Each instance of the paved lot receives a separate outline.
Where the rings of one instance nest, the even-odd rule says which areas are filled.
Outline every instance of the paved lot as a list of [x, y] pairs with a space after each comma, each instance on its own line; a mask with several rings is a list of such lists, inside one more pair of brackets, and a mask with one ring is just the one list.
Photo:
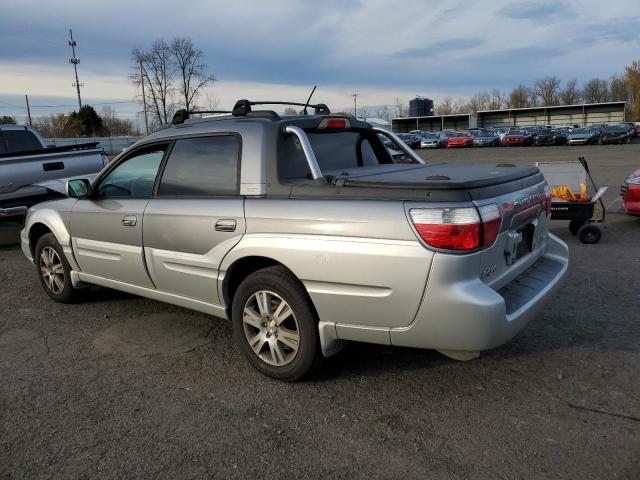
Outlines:
[[[93, 291], [85, 304], [69, 306], [55, 304], [42, 292], [32, 268], [14, 246], [0, 248], [0, 478], [282, 478], [640, 478], [640, 220], [617, 213], [610, 213], [600, 245], [582, 245], [567, 232], [566, 223], [556, 223], [552, 230], [571, 245], [571, 265], [567, 280], [541, 316], [513, 341], [469, 363], [457, 363], [430, 351], [355, 344], [328, 362], [317, 381], [290, 385], [273, 381], [253, 371], [231, 344], [231, 330], [226, 321], [105, 289]], [[467, 161], [528, 163], [544, 159], [560, 160], [585, 154], [598, 180], [612, 189], [606, 198], [610, 211], [618, 211], [617, 188], [625, 175], [640, 166], [640, 143], [625, 146], [521, 148], [424, 152], [433, 161]]]

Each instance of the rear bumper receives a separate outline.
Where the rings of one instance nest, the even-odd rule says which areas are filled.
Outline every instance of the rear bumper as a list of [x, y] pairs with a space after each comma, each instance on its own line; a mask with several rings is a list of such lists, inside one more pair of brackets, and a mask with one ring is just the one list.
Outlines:
[[434, 258], [427, 289], [421, 306], [414, 322], [408, 327], [390, 330], [390, 338], [393, 345], [444, 350], [457, 350], [476, 351], [494, 348], [508, 341], [520, 331], [529, 321], [537, 316], [545, 302], [553, 292], [566, 272], [568, 264], [568, 249], [565, 243], [550, 233], [545, 254], [510, 283], [496, 291], [478, 278], [469, 279], [463, 263], [456, 260], [455, 256]]

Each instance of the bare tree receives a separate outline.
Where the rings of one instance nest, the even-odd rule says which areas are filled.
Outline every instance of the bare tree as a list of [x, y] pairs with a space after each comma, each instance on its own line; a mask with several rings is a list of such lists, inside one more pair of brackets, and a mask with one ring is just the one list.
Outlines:
[[454, 102], [452, 96], [447, 96], [439, 103], [435, 107], [435, 111], [436, 115], [448, 115], [453, 113], [453, 104]]
[[581, 92], [577, 85], [577, 79], [572, 79], [566, 83], [565, 87], [561, 90], [559, 95], [561, 102], [565, 105], [573, 105], [578, 104], [581, 100]]
[[536, 80], [534, 84], [533, 90], [536, 96], [540, 99], [543, 106], [559, 105], [559, 95], [558, 93], [560, 85], [560, 80], [554, 76], [548, 77]]
[[629, 66], [625, 67], [625, 73], [624, 75], [626, 88], [630, 97], [629, 108], [629, 120], [640, 121], [640, 60], [636, 60]]
[[144, 82], [146, 100], [148, 112], [151, 116], [152, 122], [156, 126], [168, 123], [173, 111], [173, 95], [174, 91], [172, 83], [174, 72], [173, 58], [170, 46], [165, 40], [159, 39], [154, 42], [148, 52], [135, 48], [132, 52], [132, 59], [136, 65], [136, 69], [130, 77], [138, 87]]
[[473, 110], [472, 109], [470, 102], [466, 99], [462, 97], [463, 98], [459, 98], [454, 102], [453, 107], [453, 112], [454, 114], [459, 113], [468, 113]]
[[207, 93], [205, 97], [204, 105], [204, 109], [207, 110], [213, 111], [218, 109], [220, 101], [218, 97], [216, 95], [209, 93]]
[[102, 123], [107, 134], [112, 136], [133, 135], [140, 135], [140, 131], [131, 120], [119, 118], [115, 110], [109, 106], [104, 106], [101, 113]]
[[406, 117], [408, 113], [408, 110], [406, 105], [400, 98], [396, 97], [394, 100], [394, 104], [395, 112], [396, 117]]
[[582, 94], [583, 98], [586, 103], [599, 103], [609, 101], [610, 97], [609, 86], [606, 80], [594, 78], [590, 80], [584, 85]]
[[387, 121], [389, 120], [391, 115], [390, 114], [389, 109], [387, 105], [383, 105], [376, 110], [375, 115], [377, 117], [383, 119]]
[[188, 110], [193, 109], [193, 104], [202, 89], [207, 85], [215, 81], [215, 77], [207, 72], [207, 67], [203, 60], [203, 54], [202, 50], [195, 48], [192, 40], [188, 38], [177, 37], [172, 40], [169, 48], [171, 53], [179, 84], [177, 88], [179, 99], [179, 105]]
[[631, 100], [627, 86], [624, 78], [616, 75], [615, 75], [610, 78], [609, 83], [610, 100], [615, 101], [625, 101], [630, 102]]
[[507, 100], [506, 95], [497, 89], [493, 89], [490, 93], [489, 103], [488, 101], [487, 109], [492, 110], [498, 110], [503, 108], [507, 105]]
[[528, 87], [524, 85], [519, 85], [511, 91], [508, 97], [508, 106], [511, 108], [524, 108], [531, 107], [535, 106], [535, 93]]

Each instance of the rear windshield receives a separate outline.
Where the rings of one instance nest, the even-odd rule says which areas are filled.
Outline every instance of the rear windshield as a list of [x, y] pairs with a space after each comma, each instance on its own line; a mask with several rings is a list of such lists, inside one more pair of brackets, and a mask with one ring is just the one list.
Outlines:
[[[344, 169], [375, 166], [381, 164], [394, 163], [387, 150], [374, 132], [348, 130], [350, 131], [316, 132], [306, 132], [318, 162], [320, 168], [323, 173]], [[301, 145], [297, 137], [291, 135], [281, 141], [278, 157], [278, 170], [280, 178], [286, 179], [303, 178], [310, 178], [310, 170]]]
[[42, 149], [42, 146], [36, 137], [32, 132], [24, 130], [3, 130], [0, 134], [0, 142], [4, 143], [3, 152], [6, 148], [6, 153], [16, 153], [26, 151]]

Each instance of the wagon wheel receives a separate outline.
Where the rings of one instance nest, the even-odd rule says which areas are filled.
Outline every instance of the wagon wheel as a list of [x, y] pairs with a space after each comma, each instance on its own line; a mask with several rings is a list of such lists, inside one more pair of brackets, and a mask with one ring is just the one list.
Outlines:
[[601, 238], [602, 234], [601, 229], [595, 225], [591, 224], [587, 224], [579, 227], [577, 234], [580, 241], [585, 244], [594, 244], [599, 242]]

